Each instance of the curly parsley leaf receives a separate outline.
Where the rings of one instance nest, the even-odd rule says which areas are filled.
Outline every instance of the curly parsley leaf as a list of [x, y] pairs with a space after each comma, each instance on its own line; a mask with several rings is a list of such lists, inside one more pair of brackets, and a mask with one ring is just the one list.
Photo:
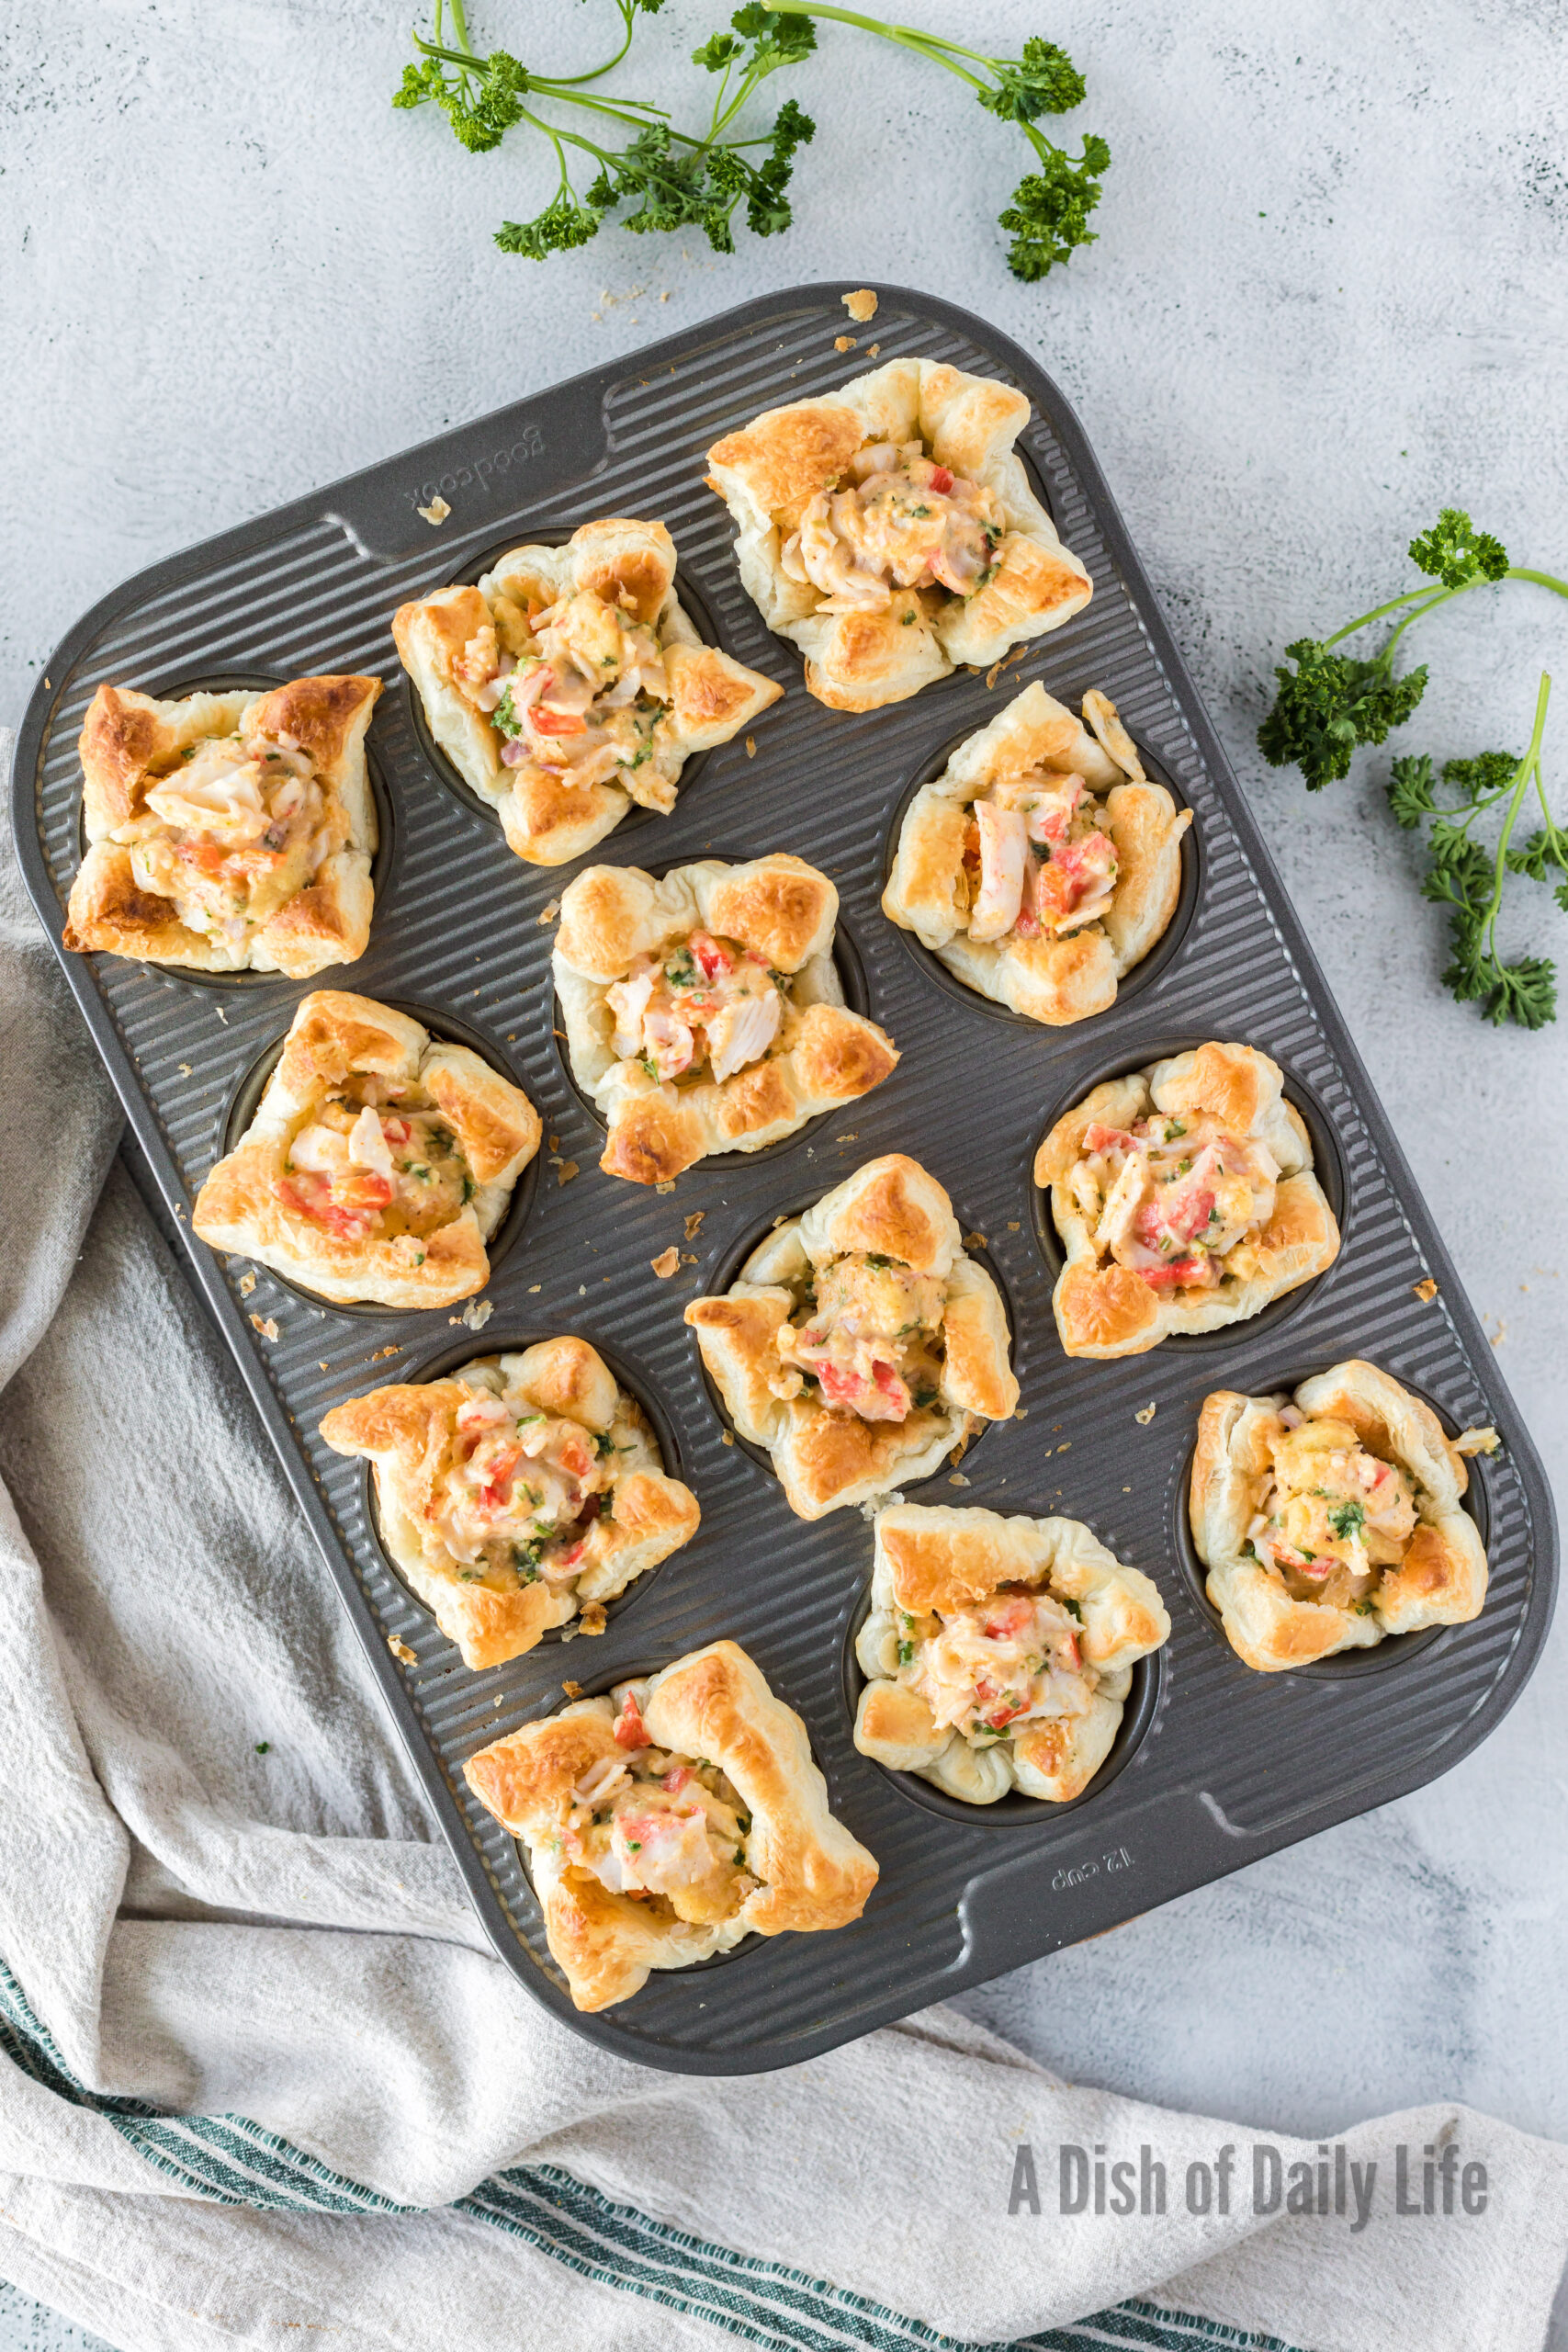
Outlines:
[[1382, 743], [1393, 727], [1403, 724], [1419, 704], [1428, 678], [1425, 665], [1397, 678], [1382, 659], [1369, 662], [1332, 652], [1316, 640], [1303, 638], [1287, 647], [1286, 654], [1296, 669], [1276, 668], [1276, 703], [1258, 732], [1258, 747], [1271, 765], [1299, 764], [1310, 791], [1347, 776], [1357, 746]]
[[1416, 830], [1435, 807], [1436, 780], [1429, 753], [1395, 759], [1392, 763], [1387, 791], [1392, 810], [1402, 830]]
[[1089, 217], [1101, 199], [1100, 179], [1111, 164], [1111, 152], [1104, 139], [1089, 133], [1077, 161], [1053, 150], [1039, 171], [1026, 175], [1018, 184], [1010, 205], [998, 215], [998, 225], [1011, 236], [1008, 257], [1012, 273], [1025, 282], [1038, 282], [1057, 264], [1066, 261], [1075, 250], [1097, 241], [1098, 233], [1088, 227]]
[[989, 61], [997, 78], [995, 87], [978, 92], [979, 103], [1000, 119], [1021, 123], [1035, 120], [1042, 113], [1059, 114], [1074, 110], [1087, 96], [1087, 84], [1068, 55], [1056, 44], [1036, 37], [1026, 40], [1019, 61]]
[[1474, 531], [1468, 514], [1457, 508], [1444, 507], [1434, 527], [1412, 540], [1407, 552], [1419, 570], [1454, 591], [1472, 584], [1478, 578], [1495, 582], [1505, 577], [1508, 567], [1506, 552], [1494, 536]]

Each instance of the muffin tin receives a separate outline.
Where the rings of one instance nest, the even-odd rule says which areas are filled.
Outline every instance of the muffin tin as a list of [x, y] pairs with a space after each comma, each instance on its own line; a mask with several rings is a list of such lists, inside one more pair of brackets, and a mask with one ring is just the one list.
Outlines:
[[[540, 1108], [547, 1137], [517, 1232], [479, 1299], [474, 1356], [578, 1330], [648, 1396], [705, 1516], [696, 1539], [617, 1603], [608, 1629], [472, 1675], [379, 1552], [362, 1465], [331, 1454], [315, 1433], [326, 1408], [367, 1387], [446, 1367], [469, 1334], [457, 1311], [344, 1313], [193, 1242], [188, 1266], [238, 1362], [499, 1956], [562, 2021], [623, 2055], [683, 2073], [745, 2072], [789, 2064], [1122, 1920], [1435, 1777], [1492, 1730], [1531, 1671], [1548, 1626], [1556, 1569], [1551, 1507], [1543, 1474], [1190, 681], [1080, 428], [1055, 387], [1020, 347], [956, 306], [890, 287], [851, 352], [838, 285], [770, 296], [390, 460], [153, 568], [96, 605], [57, 648], [22, 727], [13, 778], [22, 869], [53, 941], [80, 854], [78, 733], [91, 691], [104, 678], [156, 692], [220, 675], [367, 671], [388, 680], [369, 742], [397, 832], [365, 957], [314, 982], [417, 1005], [478, 1036]], [[473, 571], [477, 558], [616, 513], [663, 518], [706, 635], [787, 688], [751, 732], [690, 764], [671, 818], [616, 829], [594, 857], [642, 865], [791, 849], [834, 877], [875, 1018], [902, 1052], [894, 1077], [844, 1114], [763, 1156], [705, 1161], [659, 1194], [601, 1174], [602, 1131], [564, 1074], [551, 1007], [549, 907], [574, 871], [522, 865], [497, 826], [435, 774], [389, 636], [394, 606]], [[851, 1635], [871, 1572], [871, 1529], [856, 1510], [804, 1524], [716, 1413], [681, 1311], [782, 1208], [818, 1195], [874, 1153], [898, 1149], [927, 1165], [984, 1240], [1010, 1303], [1021, 1411], [909, 1498], [1075, 1517], [1156, 1580], [1174, 1622], [1109, 1770], [1074, 1804], [961, 1809], [853, 1750]], [[563, 1675], [593, 1690], [728, 1634], [804, 1716], [836, 1811], [879, 1859], [883, 1877], [861, 1921], [834, 1934], [757, 1939], [592, 2017], [578, 2016], [548, 1956], [519, 1848], [468, 1794], [461, 1763], [491, 1739], [563, 1703]], [[1035, 408], [1021, 442], [1063, 537], [1094, 575], [1090, 606], [988, 683], [964, 672], [889, 709], [856, 717], [824, 710], [739, 587], [726, 509], [703, 485], [706, 446], [762, 410], [908, 354], [1018, 383]], [[1379, 1671], [1254, 1674], [1229, 1651], [1184, 1563], [1178, 1517], [1201, 1396], [1222, 1385], [1260, 1394], [1353, 1352], [1371, 1356], [1431, 1401], [1451, 1428], [1493, 1421], [1504, 1450], [1471, 1465], [1490, 1541], [1491, 1590], [1480, 1619], [1414, 1643]], [[914, 783], [1032, 678], [1070, 705], [1099, 685], [1196, 817], [1187, 858], [1191, 916], [1154, 975], [1099, 1018], [1062, 1031], [1005, 1018], [931, 968], [878, 910], [893, 825]], [[1280, 1061], [1340, 1182], [1343, 1252], [1331, 1271], [1252, 1322], [1118, 1363], [1068, 1361], [1056, 1341], [1032, 1154], [1053, 1118], [1099, 1078], [1209, 1036], [1257, 1044]], [[178, 1227], [218, 1155], [234, 1093], [311, 984], [247, 975], [222, 987], [128, 961], [63, 955], [61, 960]], [[649, 1262], [673, 1242], [692, 1262], [660, 1281]], [[416, 512], [440, 492], [453, 511], [437, 529]]]

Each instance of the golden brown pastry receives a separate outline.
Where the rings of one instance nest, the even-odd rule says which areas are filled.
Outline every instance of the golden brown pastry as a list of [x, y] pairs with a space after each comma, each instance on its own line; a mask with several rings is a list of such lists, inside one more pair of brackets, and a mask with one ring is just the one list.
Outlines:
[[446, 1306], [481, 1290], [491, 1272], [485, 1244], [502, 1220], [516, 1179], [538, 1148], [542, 1125], [527, 1096], [468, 1047], [433, 1038], [415, 1019], [369, 999], [340, 991], [317, 991], [302, 999], [249, 1128], [204, 1181], [193, 1209], [192, 1228], [215, 1250], [245, 1254], [329, 1300], [413, 1308]]
[[1035, 682], [953, 752], [943, 774], [916, 793], [903, 819], [893, 872], [881, 903], [889, 919], [917, 934], [966, 986], [1031, 1019], [1059, 1026], [1103, 1011], [1114, 1001], [1119, 978], [1150, 951], [1170, 922], [1180, 891], [1180, 841], [1192, 819], [1161, 786], [1146, 781], [1139, 758], [1107, 696], [1093, 691], [1083, 697], [1087, 728]]
[[[514, 1353], [479, 1358], [440, 1380], [386, 1386], [332, 1409], [320, 1430], [333, 1451], [371, 1460], [382, 1536], [389, 1555], [471, 1668], [483, 1668], [520, 1656], [593, 1603], [604, 1604], [691, 1539], [699, 1525], [699, 1505], [686, 1486], [664, 1473], [647, 1418], [591, 1344], [563, 1336]], [[595, 1611], [582, 1630], [604, 1630]]]
[[603, 1169], [644, 1185], [667, 1181], [711, 1152], [755, 1150], [794, 1133], [814, 1116], [863, 1096], [890, 1074], [899, 1057], [883, 1029], [846, 1009], [831, 952], [839, 897], [829, 878], [796, 857], [780, 852], [734, 866], [714, 859], [675, 868], [660, 880], [637, 868], [594, 866], [575, 876], [563, 894], [553, 966], [572, 1071], [608, 1121]]
[[773, 1695], [757, 1666], [733, 1641], [719, 1640], [642, 1680], [616, 1685], [613, 1697], [584, 1699], [482, 1749], [464, 1768], [474, 1794], [525, 1847], [549, 1945], [580, 2010], [604, 2009], [638, 1992], [651, 1971], [683, 1968], [731, 1949], [747, 1935], [827, 1931], [858, 1919], [879, 1876], [875, 1860], [834, 1817], [800, 1717]]
[[1213, 1043], [1100, 1085], [1058, 1122], [1036, 1152], [1033, 1181], [1051, 1191], [1051, 1214], [1066, 1252], [1052, 1302], [1062, 1343], [1068, 1355], [1104, 1359], [1145, 1352], [1171, 1333], [1207, 1331], [1246, 1319], [1331, 1265], [1339, 1250], [1339, 1229], [1314, 1173], [1308, 1129], [1281, 1091], [1281, 1070], [1268, 1056], [1249, 1046]]
[[1082, 1792], [1106, 1758], [1120, 1725], [1134, 1663], [1168, 1640], [1171, 1624], [1156, 1586], [1146, 1575], [1120, 1562], [1077, 1520], [1005, 1516], [981, 1509], [929, 1508], [899, 1503], [877, 1513], [870, 1611], [856, 1640], [856, 1656], [866, 1677], [853, 1734], [858, 1750], [891, 1768], [918, 1774], [952, 1795], [976, 1805], [993, 1803], [1014, 1788], [1033, 1798], [1066, 1803]]
[[556, 866], [591, 851], [637, 804], [667, 815], [675, 806], [682, 766], [696, 752], [728, 741], [782, 695], [782, 687], [703, 642], [678, 599], [674, 542], [660, 523], [615, 519], [584, 524], [563, 547], [525, 546], [510, 551], [475, 585], [453, 585], [397, 611], [391, 626], [398, 651], [424, 707], [433, 733], [471, 788], [498, 811], [510, 848], [530, 864]]
[[990, 665], [1016, 643], [1058, 628], [1089, 602], [1092, 587], [1085, 567], [1061, 545], [1050, 518], [1035, 498], [1014, 446], [1032, 412], [1023, 392], [935, 361], [900, 358], [850, 381], [831, 394], [766, 412], [709, 449], [710, 481], [735, 516], [740, 579], [770, 628], [804, 650], [807, 688], [829, 707], [862, 712], [906, 698], [962, 663]]
[[372, 912], [371, 863], [378, 829], [366, 769], [364, 739], [381, 685], [375, 677], [308, 677], [264, 693], [197, 694], [177, 701], [159, 701], [129, 688], [100, 684], [88, 707], [80, 741], [87, 854], [72, 887], [63, 944], [75, 952], [99, 951], [205, 972], [273, 971], [302, 978], [364, 955]]
[[869, 1161], [804, 1214], [777, 1227], [750, 1256], [727, 1295], [696, 1298], [684, 1313], [738, 1434], [769, 1451], [791, 1509], [807, 1521], [884, 1495], [900, 1483], [929, 1476], [979, 1422], [1010, 1417], [1019, 1397], [1003, 1303], [988, 1273], [966, 1255], [947, 1193], [916, 1161], [897, 1153]]
[[1194, 1544], [1208, 1571], [1207, 1590], [1233, 1648], [1247, 1666], [1263, 1672], [1280, 1671], [1427, 1626], [1467, 1623], [1479, 1614], [1487, 1590], [1487, 1561], [1475, 1524], [1460, 1505], [1468, 1484], [1464, 1450], [1495, 1442], [1489, 1430], [1450, 1442], [1434, 1412], [1383, 1370], [1353, 1358], [1302, 1383], [1292, 1400], [1216, 1391], [1202, 1406], [1189, 1498]]

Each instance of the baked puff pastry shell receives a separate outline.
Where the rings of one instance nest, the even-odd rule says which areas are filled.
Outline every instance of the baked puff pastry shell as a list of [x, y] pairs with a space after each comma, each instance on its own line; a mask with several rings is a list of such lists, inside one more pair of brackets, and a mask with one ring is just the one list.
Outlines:
[[1033, 1798], [1065, 1803], [1081, 1794], [1106, 1758], [1120, 1725], [1134, 1663], [1168, 1640], [1171, 1623], [1150, 1577], [1121, 1563], [1077, 1520], [1000, 1515], [987, 1510], [897, 1504], [877, 1513], [870, 1611], [856, 1639], [856, 1656], [867, 1679], [859, 1702], [854, 1736], [859, 1751], [892, 1769], [917, 1773], [953, 1796], [976, 1804], [993, 1803], [1014, 1788]]
[[[516, 1179], [538, 1148], [542, 1123], [526, 1095], [465, 1046], [434, 1038], [413, 1018], [365, 997], [324, 989], [301, 1000], [253, 1120], [238, 1145], [209, 1171], [192, 1209], [193, 1230], [215, 1250], [245, 1254], [326, 1299], [412, 1308], [446, 1306], [479, 1291], [490, 1278], [486, 1242], [501, 1221]], [[385, 1207], [336, 1209], [339, 1178], [316, 1171], [304, 1186], [294, 1153], [301, 1136], [333, 1122], [346, 1134], [375, 1096], [382, 1136], [351, 1148], [372, 1155], [344, 1166], [348, 1198], [380, 1199]], [[434, 1210], [417, 1206], [427, 1181], [393, 1174], [389, 1196], [374, 1181], [380, 1160], [406, 1151], [412, 1120], [422, 1141], [450, 1136], [456, 1152], [415, 1158], [434, 1178]], [[402, 1140], [385, 1141], [389, 1123], [406, 1130]], [[330, 1185], [314, 1215], [305, 1204]]]
[[1009, 1360], [1010, 1336], [1001, 1299], [988, 1273], [965, 1253], [947, 1193], [912, 1158], [893, 1154], [868, 1162], [804, 1214], [779, 1226], [750, 1257], [728, 1295], [694, 1299], [684, 1312], [737, 1432], [769, 1452], [791, 1508], [806, 1521], [881, 1496], [900, 1483], [931, 1476], [975, 1425], [1011, 1416], [1020, 1391]]
[[1282, 1671], [1431, 1625], [1468, 1623], [1481, 1612], [1488, 1584], [1488, 1564], [1476, 1526], [1460, 1502], [1468, 1486], [1463, 1438], [1450, 1442], [1432, 1410], [1374, 1364], [1353, 1358], [1302, 1383], [1292, 1401], [1216, 1391], [1202, 1405], [1188, 1501], [1195, 1546], [1208, 1571], [1207, 1590], [1233, 1648], [1247, 1666], [1262, 1672]]
[[1300, 1115], [1281, 1094], [1282, 1072], [1269, 1056], [1246, 1046], [1213, 1043], [1102, 1084], [1060, 1119], [1036, 1152], [1033, 1181], [1051, 1191], [1051, 1214], [1066, 1252], [1052, 1299], [1060, 1339], [1067, 1354], [1103, 1360], [1145, 1352], [1173, 1333], [1203, 1332], [1245, 1320], [1333, 1264], [1341, 1242], [1334, 1215], [1314, 1171], [1311, 1139]]
[[[637, 804], [667, 814], [674, 808], [682, 764], [695, 752], [728, 741], [784, 693], [782, 687], [703, 642], [678, 598], [674, 542], [660, 523], [615, 519], [584, 524], [563, 547], [525, 546], [510, 551], [475, 585], [454, 585], [398, 609], [391, 626], [400, 657], [420, 695], [434, 735], [472, 789], [499, 813], [509, 846], [527, 863], [557, 866], [592, 850]], [[525, 730], [512, 737], [530, 752], [516, 766], [502, 758], [510, 739], [492, 715], [513, 679], [510, 708], [551, 650], [569, 655], [572, 675], [617, 685], [635, 671], [642, 683], [632, 701], [611, 707], [595, 696], [587, 712], [591, 726], [542, 737]], [[547, 639], [536, 636], [532, 622], [548, 611], [557, 624]]]
[[[719, 1640], [610, 1697], [582, 1700], [484, 1748], [464, 1767], [474, 1795], [525, 1848], [549, 1945], [580, 2010], [599, 2010], [631, 1997], [654, 1970], [680, 1969], [731, 1949], [747, 1935], [829, 1931], [858, 1919], [880, 1873], [874, 1859], [833, 1815], [800, 1718], [773, 1693], [756, 1664], [732, 1641]], [[640, 1864], [645, 1886], [631, 1892], [630, 1875]]]
[[563, 1336], [511, 1354], [480, 1358], [439, 1380], [382, 1387], [332, 1409], [321, 1423], [321, 1435], [334, 1451], [371, 1461], [382, 1537], [394, 1562], [473, 1670], [505, 1662], [535, 1647], [547, 1629], [569, 1623], [592, 1603], [604, 1603], [693, 1538], [701, 1518], [696, 1499], [683, 1484], [664, 1473], [647, 1418], [589, 1342]]
[[[899, 359], [852, 380], [831, 394], [766, 412], [709, 450], [710, 483], [724, 497], [738, 526], [737, 552], [742, 582], [770, 628], [803, 650], [808, 690], [830, 707], [862, 712], [907, 698], [963, 663], [990, 665], [1016, 643], [1060, 627], [1089, 602], [1092, 586], [1084, 566], [1062, 546], [1048, 515], [1034, 496], [1014, 446], [1032, 412], [1026, 395], [1001, 383], [924, 359]], [[912, 587], [897, 585], [896, 571], [911, 564], [884, 565], [865, 587], [851, 580], [847, 594], [794, 576], [794, 543], [803, 523], [822, 531], [820, 501], [852, 482], [868, 450], [904, 451], [916, 441], [934, 467], [984, 494], [980, 508], [994, 534], [987, 568], [969, 594], [953, 593], [926, 571]], [[905, 502], [908, 513], [887, 541], [891, 553], [907, 554], [903, 541], [931, 526], [928, 497]]]
[[370, 862], [378, 844], [378, 822], [366, 769], [364, 738], [382, 684], [374, 677], [306, 677], [265, 693], [200, 694], [168, 702], [110, 684], [100, 684], [88, 707], [79, 742], [88, 851], [72, 887], [63, 944], [74, 952], [98, 951], [207, 973], [277, 972], [299, 978], [360, 957], [367, 944], [373, 901]]
[[[606, 1118], [609, 1135], [600, 1164], [606, 1171], [646, 1185], [667, 1181], [711, 1152], [754, 1151], [794, 1133], [813, 1117], [863, 1095], [890, 1074], [899, 1057], [883, 1029], [846, 1009], [831, 952], [839, 898], [829, 878], [796, 857], [779, 852], [739, 865], [711, 859], [674, 869], [660, 880], [638, 869], [594, 865], [575, 877], [563, 895], [553, 966], [572, 1071]], [[636, 1034], [615, 1042], [629, 1002]]]
[[1165, 788], [1145, 779], [1138, 755], [1107, 697], [1096, 692], [1084, 696], [1087, 728], [1035, 682], [954, 752], [942, 775], [919, 790], [905, 814], [883, 910], [976, 992], [1043, 1024], [1063, 1025], [1102, 1012], [1114, 1001], [1119, 979], [1147, 954], [1170, 923], [1180, 890], [1180, 842], [1191, 820]]

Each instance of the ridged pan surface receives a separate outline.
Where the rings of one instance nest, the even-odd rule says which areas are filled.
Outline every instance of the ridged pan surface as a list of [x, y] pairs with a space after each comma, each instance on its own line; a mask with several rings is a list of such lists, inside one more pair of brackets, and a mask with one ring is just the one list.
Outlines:
[[[369, 1521], [363, 1469], [327, 1452], [315, 1432], [327, 1408], [384, 1380], [414, 1376], [468, 1336], [447, 1312], [341, 1314], [193, 1241], [193, 1268], [274, 1439], [499, 1954], [557, 2016], [623, 2054], [682, 2072], [750, 2071], [790, 2063], [1120, 1921], [1435, 1777], [1483, 1738], [1523, 1686], [1547, 1630], [1555, 1569], [1551, 1501], [1537, 1459], [1269, 863], [1078, 425], [1051, 380], [1014, 344], [950, 304], [890, 288], [852, 352], [837, 286], [765, 298], [649, 351], [523, 402], [158, 566], [97, 605], [63, 640], [30, 707], [15, 767], [18, 839], [36, 904], [55, 940], [80, 851], [77, 732], [101, 679], [152, 689], [220, 674], [371, 671], [388, 681], [370, 741], [394, 812], [396, 846], [364, 959], [322, 982], [451, 1014], [512, 1069], [543, 1113], [548, 1139], [528, 1216], [490, 1283], [476, 1355], [569, 1330], [599, 1343], [661, 1405], [704, 1516], [698, 1536], [612, 1611], [609, 1630], [471, 1674], [382, 1559]], [[575, 869], [532, 869], [437, 775], [417, 730], [388, 628], [394, 606], [467, 571], [479, 554], [615, 514], [661, 517], [724, 647], [786, 687], [752, 735], [706, 755], [670, 818], [623, 825], [596, 855], [627, 865], [790, 849], [834, 877], [870, 1002], [903, 1055], [894, 1078], [846, 1114], [758, 1160], [709, 1160], [660, 1195], [601, 1173], [602, 1133], [566, 1079], [551, 1016], [549, 907]], [[1129, 1719], [1130, 1753], [1074, 1806], [958, 1810], [856, 1755], [848, 1641], [871, 1566], [871, 1528], [856, 1510], [806, 1525], [715, 1413], [681, 1311], [747, 1236], [889, 1149], [913, 1153], [947, 1186], [965, 1233], [979, 1232], [1006, 1292], [1023, 1409], [909, 1498], [1075, 1516], [1159, 1583], [1174, 1628]], [[881, 1881], [861, 1922], [838, 1933], [757, 1940], [590, 2018], [572, 2011], [515, 1844], [468, 1796], [460, 1766], [480, 1745], [561, 1704], [563, 1675], [597, 1689], [724, 1634], [740, 1641], [807, 1724], [836, 1810], [880, 1860]], [[706, 446], [762, 410], [911, 354], [1020, 384], [1035, 411], [1022, 441], [1066, 542], [1092, 571], [1093, 603], [991, 685], [967, 672], [866, 717], [825, 710], [739, 587], [726, 508], [703, 484]], [[1180, 1495], [1202, 1396], [1218, 1385], [1266, 1392], [1351, 1353], [1371, 1356], [1434, 1401], [1453, 1426], [1495, 1422], [1505, 1448], [1472, 1468], [1492, 1566], [1483, 1616], [1359, 1671], [1258, 1676], [1232, 1656], [1195, 1589], [1179, 1537]], [[1001, 1016], [950, 983], [879, 911], [890, 821], [933, 757], [1035, 677], [1070, 706], [1097, 685], [1194, 812], [1195, 900], [1175, 952], [1105, 1015], [1057, 1032]], [[1257, 1322], [1122, 1363], [1069, 1362], [1055, 1338], [1030, 1165], [1047, 1122], [1101, 1076], [1210, 1037], [1253, 1043], [1280, 1061], [1342, 1195], [1344, 1248], [1332, 1272]], [[215, 989], [111, 957], [64, 956], [65, 968], [178, 1223], [219, 1152], [233, 1093], [286, 1025], [305, 985], [265, 978]], [[673, 1241], [697, 1261], [661, 1282], [649, 1263]], [[453, 512], [434, 529], [415, 511], [440, 492]]]

